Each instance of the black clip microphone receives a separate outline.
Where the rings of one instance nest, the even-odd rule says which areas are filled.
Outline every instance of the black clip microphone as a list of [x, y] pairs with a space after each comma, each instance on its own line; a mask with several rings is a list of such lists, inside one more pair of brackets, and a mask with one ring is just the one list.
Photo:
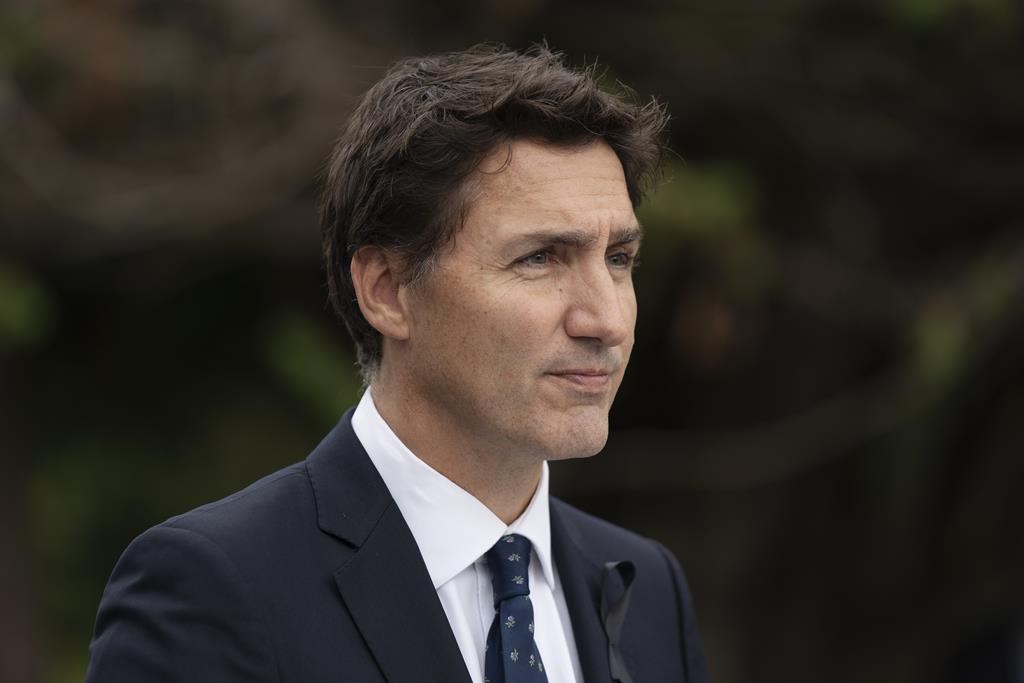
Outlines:
[[[631, 561], [606, 562], [603, 573], [601, 601], [601, 616], [608, 641], [609, 666], [612, 679], [618, 683], [634, 683], [625, 666], [620, 647], [621, 634], [631, 596], [632, 585], [636, 574], [635, 565]], [[618, 592], [617, 587], [620, 583], [622, 587], [621, 596], [613, 602], [611, 596]]]

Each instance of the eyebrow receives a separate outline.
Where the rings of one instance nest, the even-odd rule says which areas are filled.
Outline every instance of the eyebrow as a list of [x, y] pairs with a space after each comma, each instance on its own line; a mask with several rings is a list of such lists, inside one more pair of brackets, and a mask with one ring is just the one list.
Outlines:
[[[591, 247], [600, 239], [591, 231], [577, 230], [547, 231], [542, 230], [521, 235], [511, 241], [510, 246], [515, 249], [530, 247], [530, 248], [560, 245], [578, 248], [586, 248]], [[612, 229], [609, 239], [608, 247], [614, 247], [632, 243], [639, 243], [642, 238], [642, 230], [638, 223], [625, 227]]]

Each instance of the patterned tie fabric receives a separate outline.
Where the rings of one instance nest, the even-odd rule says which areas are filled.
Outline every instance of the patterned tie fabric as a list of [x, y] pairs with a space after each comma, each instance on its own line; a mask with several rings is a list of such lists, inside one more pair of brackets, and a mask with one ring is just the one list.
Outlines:
[[485, 683], [547, 683], [547, 677], [534, 638], [533, 608], [530, 601], [528, 572], [531, 549], [529, 540], [517, 534], [503, 536], [485, 555], [491, 572], [494, 596], [495, 616], [487, 637], [485, 662]]

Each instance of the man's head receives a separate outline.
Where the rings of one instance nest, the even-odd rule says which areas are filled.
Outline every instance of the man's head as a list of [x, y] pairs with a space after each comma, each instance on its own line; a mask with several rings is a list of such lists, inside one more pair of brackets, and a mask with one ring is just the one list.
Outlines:
[[601, 141], [613, 151], [621, 167], [630, 202], [636, 207], [658, 168], [663, 147], [660, 138], [668, 118], [656, 101], [640, 106], [628, 98], [603, 91], [596, 85], [593, 69], [578, 71], [565, 66], [561, 57], [540, 45], [520, 54], [490, 44], [460, 52], [399, 62], [366, 95], [353, 113], [330, 158], [324, 184], [321, 215], [324, 255], [331, 301], [352, 335], [365, 380], [369, 381], [382, 362], [382, 334], [366, 320], [357, 301], [351, 274], [351, 259], [360, 248], [368, 245], [384, 248], [400, 259], [404, 283], [413, 284], [431, 271], [460, 230], [480, 184], [479, 164], [518, 140], [532, 140], [567, 149]]

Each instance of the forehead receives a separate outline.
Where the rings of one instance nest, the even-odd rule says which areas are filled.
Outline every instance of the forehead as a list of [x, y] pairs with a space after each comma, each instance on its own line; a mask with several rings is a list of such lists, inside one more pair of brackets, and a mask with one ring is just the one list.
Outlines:
[[475, 191], [466, 215], [466, 227], [482, 221], [493, 229], [515, 225], [520, 228], [552, 226], [580, 228], [595, 227], [628, 227], [636, 223], [621, 164], [615, 152], [603, 140], [576, 146], [558, 146], [531, 140], [517, 140], [494, 150], [481, 164], [474, 179]]

